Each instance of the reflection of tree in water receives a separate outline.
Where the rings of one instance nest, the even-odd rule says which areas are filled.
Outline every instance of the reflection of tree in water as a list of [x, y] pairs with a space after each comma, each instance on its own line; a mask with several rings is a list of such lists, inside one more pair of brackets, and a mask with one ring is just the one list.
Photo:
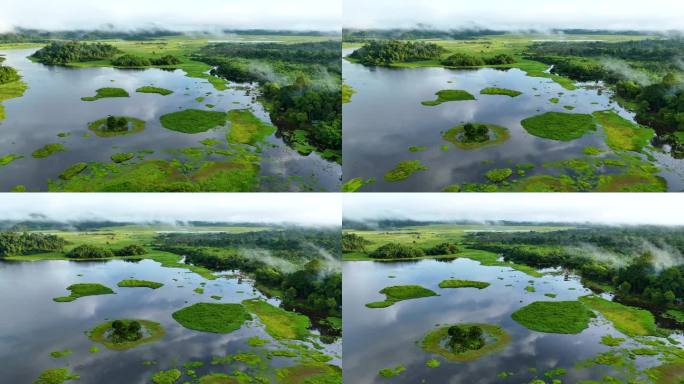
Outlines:
[[462, 353], [471, 350], [476, 350], [481, 349], [485, 344], [483, 329], [478, 326], [464, 327], [455, 325], [448, 328], [448, 332], [449, 338], [448, 345], [454, 353]]

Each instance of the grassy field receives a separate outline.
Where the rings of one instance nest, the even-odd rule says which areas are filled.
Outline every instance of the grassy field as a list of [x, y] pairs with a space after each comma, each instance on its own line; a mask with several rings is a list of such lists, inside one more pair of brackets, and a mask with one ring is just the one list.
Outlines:
[[653, 336], [657, 334], [656, 324], [653, 315], [648, 311], [628, 306], [603, 299], [597, 296], [585, 296], [580, 298], [580, 301], [585, 304], [590, 308], [600, 313], [607, 319], [612, 322], [616, 329], [624, 334], [632, 337], [637, 336]]
[[562, 141], [571, 141], [581, 137], [588, 132], [596, 130], [596, 124], [592, 115], [555, 112], [548, 112], [543, 114], [530, 117], [521, 121], [521, 124], [526, 131], [535, 136], [548, 139]]
[[546, 302], [538, 301], [530, 304], [514, 312], [511, 316], [514, 320], [527, 328], [538, 332], [568, 334], [576, 334], [581, 332], [588, 327], [592, 314], [584, 304], [578, 301]]
[[160, 120], [163, 127], [175, 131], [192, 134], [204, 132], [212, 128], [225, 125], [227, 117], [224, 112], [217, 112], [192, 109], [188, 109], [182, 111], [174, 112], [160, 116]]
[[266, 332], [275, 339], [280, 340], [306, 340], [310, 335], [308, 329], [311, 325], [309, 318], [305, 316], [276, 307], [262, 300], [254, 299], [242, 301], [242, 304], [251, 312], [256, 315], [265, 326]]
[[184, 327], [198, 331], [204, 332], [225, 334], [238, 330], [244, 322], [250, 320], [251, 316], [247, 313], [243, 305], [239, 304], [197, 303], [179, 310], [172, 314], [173, 318]]

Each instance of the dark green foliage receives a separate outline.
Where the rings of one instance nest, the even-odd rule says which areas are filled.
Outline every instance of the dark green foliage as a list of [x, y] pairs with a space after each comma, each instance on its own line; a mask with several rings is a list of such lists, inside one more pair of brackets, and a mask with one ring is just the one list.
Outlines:
[[155, 58], [150, 60], [153, 65], [161, 66], [166, 65], [177, 65], [181, 63], [181, 60], [174, 56], [170, 55], [166, 55], [159, 58]]
[[127, 246], [126, 246], [121, 249], [116, 251], [115, 254], [118, 256], [137, 256], [142, 255], [147, 253], [147, 252], [144, 247], [141, 246], [136, 244], [132, 244]]
[[134, 40], [144, 40], [157, 38], [167, 36], [177, 36], [182, 35], [182, 32], [156, 29], [146, 30], [126, 31], [110, 30], [79, 30], [49, 31], [23, 28], [17, 27], [12, 32], [0, 33], [0, 42], [5, 43], [23, 43], [27, 42], [40, 43], [47, 43], [53, 40], [96, 40], [111, 39]]
[[449, 255], [456, 254], [459, 250], [456, 244], [448, 242], [443, 242], [425, 250], [425, 253], [429, 255]]
[[427, 39], [443, 39], [466, 40], [481, 36], [499, 35], [507, 33], [504, 31], [499, 31], [487, 29], [466, 29], [440, 30], [429, 28], [425, 29], [421, 28], [419, 29], [364, 29], [360, 30], [352, 29], [343, 29], [343, 41], [348, 42], [354, 42], [365, 41], [368, 39], [395, 39], [404, 40]]
[[69, 41], [67, 42], [52, 42], [35, 53], [31, 56], [38, 61], [45, 64], [66, 64], [70, 62], [82, 62], [106, 59], [110, 58], [120, 52], [117, 48], [109, 44], [99, 43], [84, 43], [76, 41]]
[[141, 67], [150, 66], [152, 63], [148, 59], [129, 54], [125, 54], [116, 58], [116, 59], [112, 60], [112, 64], [116, 66], [123, 67]]
[[0, 85], [16, 81], [20, 79], [20, 77], [17, 72], [14, 68], [0, 65]]
[[367, 43], [361, 48], [353, 52], [349, 57], [366, 65], [388, 65], [394, 63], [428, 60], [438, 60], [445, 49], [436, 44], [427, 42], [414, 41], [382, 40], [380, 41], [371, 41]]
[[105, 124], [102, 128], [103, 130], [111, 132], [120, 132], [127, 131], [129, 127], [128, 126], [128, 120], [124, 117], [116, 117], [111, 115], [106, 118]]
[[353, 233], [342, 233], [342, 240], [341, 244], [342, 248], [342, 252], [366, 252], [366, 246], [371, 244], [371, 242]]
[[143, 337], [141, 324], [137, 321], [124, 322], [120, 320], [116, 320], [112, 322], [112, 328], [113, 330], [109, 336], [109, 340], [114, 343], [121, 343], [135, 341], [139, 340]]
[[464, 130], [463, 136], [461, 141], [471, 143], [475, 143], [484, 142], [489, 140], [489, 130], [486, 125], [480, 124], [467, 123], [463, 126]]
[[114, 257], [114, 253], [110, 249], [88, 244], [84, 244], [79, 246], [78, 246], [66, 253], [67, 258], [83, 259], [100, 258], [105, 258]]
[[63, 247], [65, 246], [66, 242], [63, 238], [53, 235], [37, 233], [0, 232], [0, 257], [14, 256], [19, 255], [24, 255], [47, 252], [62, 251]]
[[369, 254], [369, 257], [379, 259], [396, 259], [407, 258], [424, 257], [425, 253], [422, 249], [415, 247], [407, 245], [395, 243], [388, 243], [381, 246]]
[[441, 61], [441, 64], [446, 66], [463, 67], [472, 67], [481, 66], [485, 65], [485, 61], [481, 57], [470, 55], [463, 53], [456, 53], [451, 55], [445, 59]]
[[448, 333], [449, 337], [448, 344], [453, 353], [462, 353], [471, 350], [476, 350], [481, 349], [485, 344], [483, 329], [477, 326], [465, 327], [455, 325], [448, 328]]

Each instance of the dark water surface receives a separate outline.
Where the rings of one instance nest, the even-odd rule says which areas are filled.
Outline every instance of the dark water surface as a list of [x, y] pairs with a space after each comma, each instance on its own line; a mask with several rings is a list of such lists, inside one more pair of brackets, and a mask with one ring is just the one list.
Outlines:
[[[503, 382], [528, 383], [536, 376], [528, 368], [535, 368], [540, 379], [546, 371], [563, 367], [569, 372], [560, 378], [565, 383], [574, 383], [588, 379], [597, 380], [607, 374], [615, 374], [609, 366], [602, 366], [578, 370], [573, 368], [578, 361], [594, 357], [610, 348], [599, 343], [605, 334], [623, 337], [612, 325], [601, 318], [593, 320], [589, 328], [576, 335], [551, 334], [531, 331], [511, 319], [511, 313], [534, 301], [571, 300], [590, 293], [575, 276], [551, 275], [535, 278], [506, 267], [486, 267], [466, 258], [447, 261], [427, 260], [408, 262], [347, 261], [343, 267], [344, 367], [345, 383], [383, 383], [389, 381], [377, 375], [380, 369], [404, 365], [407, 370], [390, 381], [394, 383], [428, 383], [479, 384]], [[503, 350], [466, 363], [448, 361], [440, 356], [427, 353], [418, 344], [425, 334], [437, 326], [463, 322], [489, 323], [503, 327], [512, 337], [511, 343]], [[387, 286], [418, 284], [435, 291], [439, 296], [403, 301], [383, 309], [372, 309], [365, 307], [366, 303], [385, 299], [378, 291]], [[439, 282], [449, 278], [465, 279], [489, 282], [490, 286], [481, 290], [473, 288], [443, 289], [438, 287]], [[440, 360], [442, 366], [428, 369], [425, 364], [431, 357]], [[505, 380], [498, 378], [497, 374], [504, 371], [515, 373]], [[636, 365], [649, 361], [654, 365], [650, 357], [639, 357]], [[536, 292], [524, 291], [533, 279]], [[547, 298], [544, 293], [554, 293], [558, 295], [555, 299]]]
[[[188, 360], [202, 360], [206, 366], [196, 369], [199, 376], [210, 371], [230, 373], [234, 368], [209, 365], [212, 356], [223, 356], [241, 351], [259, 352], [256, 348], [247, 346], [246, 341], [252, 335], [271, 340], [257, 319], [247, 322], [239, 330], [225, 335], [200, 332], [184, 328], [170, 316], [173, 312], [198, 302], [235, 303], [254, 297], [263, 297], [248, 280], [239, 281], [235, 278], [222, 278], [207, 280], [184, 269], [166, 268], [151, 260], [132, 262], [116, 260], [104, 262], [42, 261], [36, 262], [0, 262], [0, 305], [2, 316], [0, 323], [0, 383], [32, 383], [42, 371], [49, 368], [68, 367], [81, 377], [79, 383], [126, 384], [148, 384], [152, 375], [158, 370], [178, 368]], [[124, 351], [114, 351], [89, 340], [85, 332], [104, 321], [119, 318], [133, 318], [151, 320], [161, 323], [166, 333], [162, 339]], [[51, 298], [67, 295], [66, 286], [80, 282], [96, 282], [112, 288], [116, 294], [84, 297], [68, 303], [56, 303]], [[159, 289], [139, 288], [120, 288], [115, 285], [127, 277], [150, 280], [166, 284]], [[323, 351], [335, 357], [331, 363], [340, 365], [341, 341], [327, 345]], [[272, 367], [295, 365], [292, 358], [275, 357], [266, 361]], [[58, 359], [50, 357], [50, 351], [72, 349], [73, 355]], [[205, 282], [204, 294], [193, 293], [193, 289], [201, 287], [200, 282]], [[96, 344], [101, 352], [91, 354], [88, 349]], [[147, 360], [155, 360], [157, 364], [148, 366], [142, 363]], [[219, 301], [211, 299], [211, 295], [223, 296]], [[273, 305], [278, 305], [277, 301], [269, 300]]]
[[[219, 91], [204, 79], [186, 77], [183, 70], [169, 71], [158, 69], [71, 68], [34, 63], [27, 59], [36, 49], [0, 50], [6, 58], [5, 64], [18, 70], [29, 87], [23, 96], [5, 101], [6, 119], [0, 122], [0, 156], [12, 153], [23, 155], [22, 159], [0, 168], [0, 190], [6, 191], [19, 184], [25, 185], [28, 190], [47, 190], [47, 179], [55, 179], [67, 167], [78, 162], [98, 161], [109, 163], [111, 154], [153, 149], [155, 153], [147, 158], [171, 158], [163, 151], [193, 146], [201, 147], [200, 140], [213, 137], [225, 144], [226, 128], [219, 128], [196, 134], [188, 134], [169, 130], [162, 127], [159, 121], [161, 115], [189, 108], [218, 111], [249, 108], [263, 121], [270, 123], [268, 114], [256, 99], [256, 87], [252, 84], [229, 84], [238, 88]], [[263, 147], [261, 167], [261, 176], [267, 176], [261, 190], [298, 190], [304, 188], [339, 190], [341, 166], [323, 159], [315, 153], [305, 156], [300, 155], [275, 136], [271, 136]], [[109, 115], [127, 115], [146, 121], [146, 128], [142, 133], [106, 138], [98, 137], [87, 129], [87, 124]], [[80, 101], [81, 97], [94, 96], [96, 88], [115, 87], [123, 88], [130, 94], [130, 98], [106, 98], [90, 102]], [[68, 152], [56, 153], [44, 159], [33, 159], [30, 153], [48, 143], [61, 143], [68, 148]], [[175, 91], [170, 95], [135, 93], [137, 87], [152, 85]], [[56, 136], [63, 131], [71, 134], [63, 139]], [[202, 102], [195, 101], [196, 97], [206, 97]], [[215, 104], [213, 109], [206, 108], [205, 104]], [[87, 133], [93, 136], [88, 138], [82, 136]]]
[[[569, 91], [549, 79], [529, 77], [519, 69], [501, 70], [494, 69], [456, 70], [440, 68], [417, 68], [403, 69], [365, 66], [343, 61], [343, 80], [355, 89], [351, 102], [343, 105], [343, 134], [344, 179], [376, 177], [376, 183], [365, 186], [361, 191], [439, 191], [450, 184], [468, 182], [487, 182], [484, 173], [493, 168], [511, 168], [516, 164], [531, 163], [538, 166], [527, 175], [550, 172], [539, 166], [546, 162], [586, 156], [581, 152], [587, 145], [611, 151], [605, 144], [600, 130], [569, 142], [543, 139], [530, 134], [521, 127], [520, 121], [528, 117], [547, 112], [591, 113], [598, 110], [614, 109], [623, 117], [633, 120], [634, 115], [610, 100], [610, 92], [586, 88]], [[474, 150], [463, 150], [442, 138], [442, 133], [453, 127], [470, 121], [495, 124], [508, 128], [511, 138], [502, 144]], [[676, 160], [665, 154], [654, 154], [663, 171], [659, 174], [667, 180], [671, 191], [684, 190], [684, 160]], [[401, 161], [417, 159], [430, 170], [415, 173], [406, 180], [398, 182], [384, 182], [383, 175]], [[444, 89], [463, 89], [474, 95], [477, 100], [447, 102], [437, 106], [423, 106], [420, 101], [434, 100], [436, 92]], [[515, 98], [499, 95], [479, 95], [480, 90], [487, 87], [502, 87], [524, 92]], [[407, 149], [411, 146], [427, 146], [427, 151], [412, 153]], [[555, 97], [561, 99], [557, 105], [548, 100]], [[562, 108], [567, 105], [576, 107], [571, 111]], [[440, 150], [443, 145], [449, 145], [449, 151]], [[344, 49], [345, 56], [355, 49]]]

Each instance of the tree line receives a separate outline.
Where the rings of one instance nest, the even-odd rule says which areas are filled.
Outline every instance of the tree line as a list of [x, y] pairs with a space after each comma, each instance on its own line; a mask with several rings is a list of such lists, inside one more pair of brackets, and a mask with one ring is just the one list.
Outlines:
[[417, 41], [381, 40], [374, 40], [364, 44], [364, 46], [354, 51], [349, 57], [365, 65], [378, 66], [388, 65], [399, 62], [407, 62], [429, 60], [439, 60], [441, 56], [446, 50], [442, 47], [434, 43]]
[[40, 233], [36, 233], [4, 231], [0, 233], [0, 257], [24, 255], [48, 252], [58, 252], [62, 251], [67, 242], [64, 239], [58, 236]]
[[110, 44], [102, 43], [87, 43], [76, 41], [54, 41], [34, 53], [32, 56], [35, 60], [44, 64], [54, 65], [59, 64], [66, 64], [70, 62], [83, 62], [109, 59], [122, 51]]

